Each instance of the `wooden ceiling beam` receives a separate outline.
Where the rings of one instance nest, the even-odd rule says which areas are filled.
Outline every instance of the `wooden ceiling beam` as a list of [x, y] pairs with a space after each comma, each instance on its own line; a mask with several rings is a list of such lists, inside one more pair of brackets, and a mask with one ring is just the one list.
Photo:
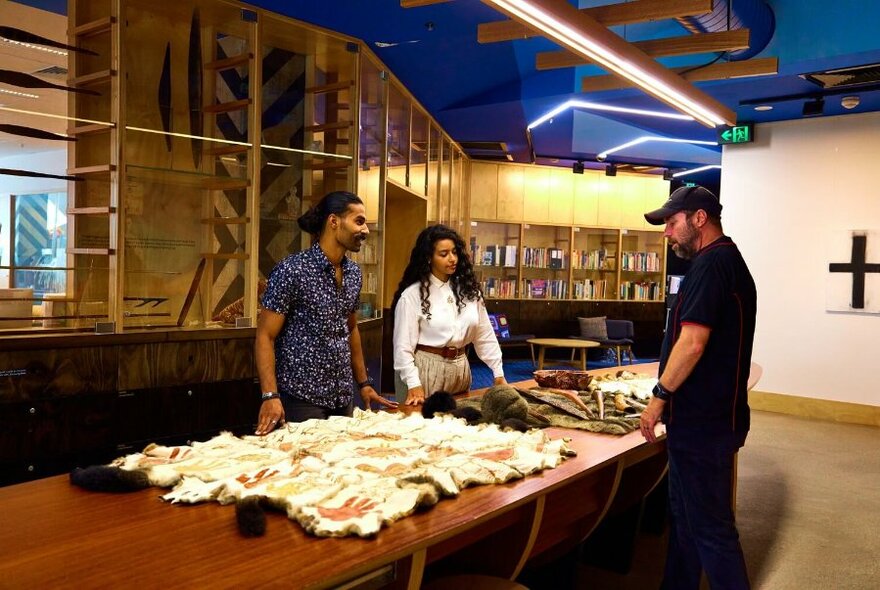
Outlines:
[[[635, 0], [625, 3], [612, 4], [583, 9], [579, 10], [606, 27], [707, 14], [713, 10], [713, 0]], [[534, 37], [541, 34], [514, 20], [507, 20], [480, 24], [478, 28], [478, 43], [489, 43]]]
[[451, 0], [400, 0], [400, 4], [402, 8], [410, 8], [430, 5], [449, 2]]
[[[672, 69], [672, 71], [688, 82], [694, 82], [769, 75], [774, 75], [778, 73], [778, 57], [769, 57], [733, 62], [722, 62], [689, 71], [693, 66]], [[616, 76], [607, 75], [591, 76], [582, 78], [581, 92], [587, 93], [627, 88], [632, 86], [629, 82]]]
[[[649, 56], [653, 58], [745, 49], [749, 47], [749, 29], [738, 29], [737, 30], [698, 34], [634, 42], [632, 44]], [[570, 67], [587, 64], [592, 62], [567, 50], [548, 52], [541, 52], [536, 55], [536, 69], [541, 70], [546, 70]]]
[[[681, 112], [692, 116], [702, 124], [711, 127], [724, 123], [731, 125], [736, 125], [736, 113], [713, 97], [695, 87], [598, 22], [587, 13], [569, 4], [567, 0], [541, 0], [522, 9], [499, 0], [481, 0], [486, 4], [528, 26], [542, 35], [568, 49], [586, 58], [597, 60], [603, 68], [636, 84], [645, 92]], [[663, 4], [677, 4], [686, 0], [666, 0]], [[602, 48], [595, 51], [591, 47]]]

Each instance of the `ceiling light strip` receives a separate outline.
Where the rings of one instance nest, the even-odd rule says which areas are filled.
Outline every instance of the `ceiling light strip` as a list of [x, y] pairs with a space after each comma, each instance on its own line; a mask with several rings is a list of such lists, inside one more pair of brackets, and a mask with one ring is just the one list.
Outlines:
[[704, 166], [691, 169], [678, 172], [673, 174], [673, 178], [677, 178], [683, 176], [700, 172], [712, 169], [722, 169], [722, 165], [708, 165]]
[[601, 152], [597, 156], [598, 159], [605, 159], [609, 155], [640, 144], [651, 142], [682, 143], [698, 145], [718, 146], [717, 142], [709, 141], [674, 138], [651, 136], [643, 136], [636, 139]]
[[[537, 29], [547, 36], [607, 69], [628, 80], [674, 107], [687, 113], [705, 125], [712, 127], [727, 122], [723, 117], [674, 89], [665, 82], [646, 72], [604, 45], [597, 43], [571, 28], [550, 14], [526, 0], [483, 0], [495, 5], [509, 15]], [[576, 17], [581, 19], [588, 18], [578, 11]], [[560, 4], [560, 8], [570, 8], [565, 4]], [[731, 111], [729, 118], [736, 120]], [[610, 35], [614, 35], [603, 28]]]
[[605, 104], [595, 103], [572, 99], [558, 106], [528, 125], [527, 129], [531, 130], [548, 121], [569, 108], [581, 108], [591, 110], [595, 110], [654, 117], [674, 119], [688, 121], [694, 121], [693, 116], [677, 113], [672, 113], [640, 109], [636, 109]]

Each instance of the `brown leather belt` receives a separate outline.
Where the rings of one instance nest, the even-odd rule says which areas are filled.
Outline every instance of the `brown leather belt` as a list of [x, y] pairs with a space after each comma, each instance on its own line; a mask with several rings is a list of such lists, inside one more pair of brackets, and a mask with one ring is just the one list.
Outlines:
[[416, 350], [420, 350], [441, 356], [447, 359], [454, 359], [465, 354], [466, 350], [465, 348], [446, 347], [436, 347], [419, 344], [416, 346]]

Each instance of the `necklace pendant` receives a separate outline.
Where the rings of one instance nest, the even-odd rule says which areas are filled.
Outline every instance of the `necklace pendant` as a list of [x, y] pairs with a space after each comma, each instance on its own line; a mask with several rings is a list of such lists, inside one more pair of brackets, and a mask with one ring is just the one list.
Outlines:
[[454, 300], [452, 296], [451, 295], [447, 297], [447, 301], [449, 304], [453, 304], [454, 302]]

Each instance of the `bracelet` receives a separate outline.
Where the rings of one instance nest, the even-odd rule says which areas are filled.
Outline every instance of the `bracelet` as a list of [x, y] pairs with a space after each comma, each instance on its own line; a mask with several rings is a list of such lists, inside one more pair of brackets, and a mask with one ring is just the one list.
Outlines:
[[271, 391], [269, 392], [265, 392], [261, 394], [261, 400], [263, 401], [267, 401], [272, 399], [276, 399], [280, 398], [280, 394], [276, 392]]
[[660, 384], [659, 379], [652, 391], [653, 396], [661, 400], [665, 401], [669, 401], [671, 397], [672, 393]]
[[374, 386], [374, 382], [372, 378], [368, 376], [363, 382], [361, 382], [357, 383], [358, 389], [362, 389], [367, 386]]

